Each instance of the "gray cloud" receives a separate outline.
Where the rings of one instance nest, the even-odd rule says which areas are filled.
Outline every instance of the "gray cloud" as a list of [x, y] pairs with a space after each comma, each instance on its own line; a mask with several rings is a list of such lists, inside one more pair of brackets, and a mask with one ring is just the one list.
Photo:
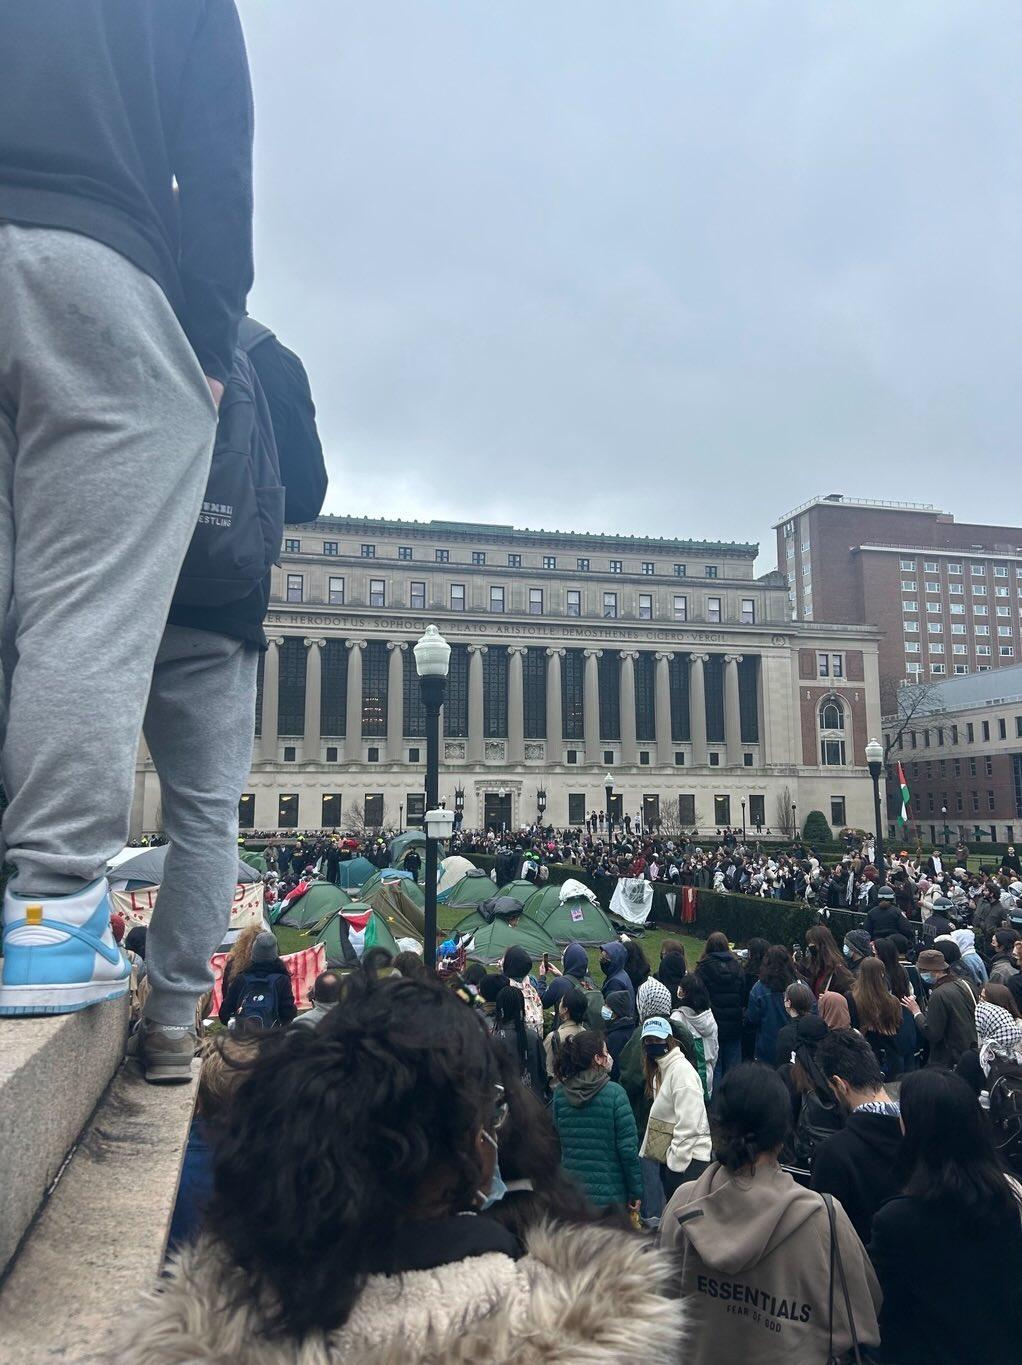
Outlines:
[[773, 566], [770, 521], [818, 491], [936, 502], [965, 519], [1004, 519], [1022, 417], [1018, 371], [1020, 161], [1018, 58], [1022, 10], [1016, 3], [753, 0], [559, 0], [498, 5], [476, 0], [241, 0], [257, 97], [257, 283], [252, 305], [307, 361], [333, 477], [328, 511], [514, 522], [521, 525], [762, 541], [761, 571]]

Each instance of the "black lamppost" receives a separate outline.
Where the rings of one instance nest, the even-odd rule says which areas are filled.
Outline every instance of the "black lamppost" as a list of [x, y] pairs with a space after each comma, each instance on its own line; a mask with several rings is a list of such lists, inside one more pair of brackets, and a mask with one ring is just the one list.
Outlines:
[[456, 827], [460, 829], [464, 816], [465, 794], [464, 790], [461, 786], [457, 786], [455, 793], [455, 821]]
[[796, 804], [792, 803], [791, 809], [792, 815], [792, 835], [793, 839], [798, 839], [798, 829], [796, 811]]
[[604, 782], [606, 799], [607, 832], [608, 842], [608, 852], [611, 845], [611, 837], [613, 826], [613, 822], [611, 810], [611, 805], [613, 793], [613, 780], [609, 772], [605, 774]]
[[875, 827], [876, 834], [875, 843], [875, 858], [878, 874], [878, 885], [884, 885], [886, 881], [886, 868], [881, 815], [880, 790], [880, 781], [884, 768], [884, 746], [873, 738], [866, 746], [865, 755], [873, 784]]
[[542, 828], [547, 801], [547, 795], [545, 790], [541, 789], [537, 792], [538, 822]]
[[741, 802], [743, 838], [743, 845], [746, 841], [746, 800], [742, 798]]
[[450, 835], [454, 814], [439, 810], [439, 718], [446, 688], [451, 648], [434, 625], [430, 625], [414, 647], [414, 656], [426, 718], [426, 758], [424, 827], [426, 838], [424, 924], [424, 959], [428, 973], [436, 974], [438, 838]]
[[946, 805], [942, 805], [941, 811], [943, 822], [943, 837], [944, 847], [947, 848], [949, 841], [949, 836], [950, 832], [947, 823], [947, 809]]

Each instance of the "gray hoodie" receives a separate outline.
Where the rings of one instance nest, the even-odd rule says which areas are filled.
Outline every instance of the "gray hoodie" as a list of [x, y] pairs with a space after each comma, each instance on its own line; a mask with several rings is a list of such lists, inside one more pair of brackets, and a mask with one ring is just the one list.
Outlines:
[[[716, 1162], [696, 1181], [682, 1185], [670, 1201], [661, 1221], [661, 1244], [678, 1250], [682, 1257], [681, 1290], [690, 1331], [685, 1365], [716, 1365], [722, 1361], [742, 1360], [743, 1365], [791, 1365], [795, 1362], [825, 1362], [828, 1354], [831, 1238], [829, 1220], [822, 1196], [798, 1185], [773, 1161], [748, 1174], [735, 1175]], [[833, 1201], [838, 1238], [859, 1346], [879, 1345], [877, 1317], [881, 1301], [880, 1288], [865, 1251], [839, 1202]], [[832, 1351], [839, 1356], [851, 1348], [852, 1340], [839, 1277], [835, 1271]]]

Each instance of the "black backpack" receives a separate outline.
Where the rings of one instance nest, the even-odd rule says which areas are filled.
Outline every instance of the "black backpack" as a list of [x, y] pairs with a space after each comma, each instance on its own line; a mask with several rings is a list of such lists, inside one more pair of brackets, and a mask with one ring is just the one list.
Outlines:
[[280, 1026], [279, 997], [280, 975], [275, 974], [267, 978], [261, 977], [245, 981], [240, 1001], [231, 1022], [234, 1027], [270, 1029]]
[[197, 525], [183, 563], [173, 599], [176, 605], [217, 607], [245, 598], [263, 582], [280, 555], [284, 524], [285, 496], [269, 407], [249, 357], [254, 348], [274, 335], [269, 329], [246, 317], [241, 323], [233, 367], [221, 401], [210, 471]]
[[989, 1114], [999, 1155], [1006, 1166], [1017, 1176], [1022, 1177], [1022, 1065], [1007, 1058], [993, 1062], [988, 1078]]

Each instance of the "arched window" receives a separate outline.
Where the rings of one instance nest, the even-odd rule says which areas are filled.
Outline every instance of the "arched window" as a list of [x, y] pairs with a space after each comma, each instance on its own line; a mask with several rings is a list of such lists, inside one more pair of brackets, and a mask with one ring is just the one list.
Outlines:
[[840, 700], [834, 697], [830, 697], [821, 703], [819, 710], [819, 728], [821, 733], [820, 748], [820, 760], [822, 766], [844, 766], [846, 762], [846, 747], [843, 735], [845, 727], [845, 716], [844, 707]]

